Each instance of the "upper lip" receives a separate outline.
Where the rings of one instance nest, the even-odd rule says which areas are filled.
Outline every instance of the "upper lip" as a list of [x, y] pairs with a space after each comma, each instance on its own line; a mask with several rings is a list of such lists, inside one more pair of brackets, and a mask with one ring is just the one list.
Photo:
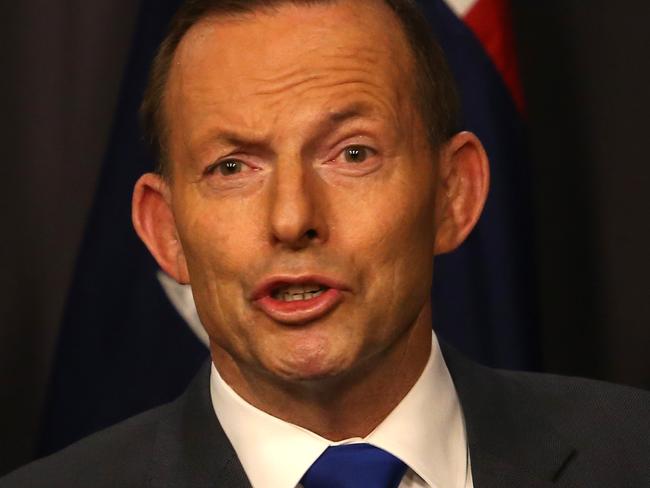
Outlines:
[[328, 288], [332, 288], [342, 290], [348, 289], [343, 283], [333, 278], [321, 275], [313, 274], [305, 274], [303, 275], [275, 275], [264, 279], [255, 286], [251, 295], [251, 300], [254, 301], [272, 294], [274, 289], [284, 286], [312, 284], [318, 284], [323, 285]]

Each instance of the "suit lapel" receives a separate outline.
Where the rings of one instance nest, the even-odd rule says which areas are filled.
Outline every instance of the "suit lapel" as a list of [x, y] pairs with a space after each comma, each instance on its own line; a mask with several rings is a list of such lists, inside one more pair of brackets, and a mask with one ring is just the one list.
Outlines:
[[[458, 393], [466, 423], [473, 478], [475, 488], [550, 488], [573, 458], [575, 451], [542, 415], [544, 405], [535, 400], [526, 381], [507, 372], [502, 372], [483, 367], [468, 360], [451, 348], [441, 343], [443, 354]], [[160, 422], [148, 477], [150, 488], [250, 488], [250, 484], [232, 446], [215, 417], [209, 393], [209, 361], [201, 370], [184, 395], [168, 406], [166, 414]]]
[[251, 486], [233, 448], [219, 424], [212, 407], [209, 390], [209, 380], [210, 364], [208, 360], [188, 389], [178, 400], [169, 405], [169, 414], [160, 422], [149, 475], [150, 487], [155, 488], [218, 488], [222, 487], [235, 488], [247, 488]]
[[496, 458], [492, 458], [488, 455], [482, 455], [475, 453], [472, 458], [479, 457], [480, 459], [476, 465], [472, 462], [472, 472], [474, 488], [551, 488], [557, 486], [551, 481], [542, 479], [524, 469], [505, 463], [501, 460]]
[[563, 470], [572, 460], [575, 450], [556, 430], [551, 422], [544, 417], [543, 397], [535, 395], [530, 382], [516, 373], [495, 370], [481, 366], [468, 360], [447, 345], [441, 344], [443, 354], [458, 393], [466, 424], [473, 478], [475, 488], [518, 488], [523, 486], [536, 488], [551, 487], [561, 476]]

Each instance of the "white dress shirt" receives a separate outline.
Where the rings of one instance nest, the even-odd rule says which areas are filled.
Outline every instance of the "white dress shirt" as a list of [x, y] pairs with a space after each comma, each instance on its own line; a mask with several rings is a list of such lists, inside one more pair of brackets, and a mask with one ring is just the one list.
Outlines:
[[464, 420], [455, 389], [434, 334], [431, 355], [421, 375], [410, 391], [387, 417], [366, 437], [333, 442], [305, 429], [272, 416], [246, 402], [223, 380], [213, 364], [210, 385], [213, 408], [243, 467], [254, 488], [299, 488], [301, 478], [313, 463], [329, 446], [362, 442], [381, 448], [402, 460], [408, 467], [399, 488], [473, 488]]

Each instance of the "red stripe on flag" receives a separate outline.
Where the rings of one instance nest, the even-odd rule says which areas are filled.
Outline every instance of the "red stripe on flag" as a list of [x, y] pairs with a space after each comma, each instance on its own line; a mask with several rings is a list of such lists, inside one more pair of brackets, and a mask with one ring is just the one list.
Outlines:
[[503, 79], [520, 113], [525, 113], [525, 104], [523, 91], [520, 80], [517, 60], [514, 45], [514, 37], [512, 27], [511, 11], [507, 0], [478, 0], [464, 17], [464, 20], [483, 45]]

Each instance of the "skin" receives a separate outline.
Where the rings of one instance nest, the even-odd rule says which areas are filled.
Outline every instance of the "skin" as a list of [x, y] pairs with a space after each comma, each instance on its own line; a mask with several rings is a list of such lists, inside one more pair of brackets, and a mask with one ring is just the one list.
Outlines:
[[[133, 202], [133, 225], [162, 268], [179, 282], [191, 284], [199, 315], [208, 333], [213, 361], [226, 382], [250, 403], [267, 412], [333, 440], [365, 436], [383, 420], [417, 380], [431, 352], [431, 290], [433, 255], [455, 249], [465, 238], [479, 217], [488, 188], [488, 162], [480, 142], [471, 133], [461, 133], [436, 150], [430, 148], [416, 103], [413, 84], [413, 62], [408, 44], [393, 13], [378, 0], [342, 1], [327, 5], [305, 6], [283, 5], [276, 9], [233, 17], [204, 19], [187, 33], [176, 52], [166, 93], [165, 107], [170, 133], [168, 144], [173, 173], [169, 179], [146, 173], [136, 184]], [[260, 281], [275, 274], [320, 274], [345, 284], [341, 302], [328, 314], [311, 322], [287, 324], [272, 319], [252, 303], [251, 292]], [[234, 161], [235, 172], [222, 174], [224, 161]], [[351, 158], [348, 147], [361, 151], [362, 158]]]

